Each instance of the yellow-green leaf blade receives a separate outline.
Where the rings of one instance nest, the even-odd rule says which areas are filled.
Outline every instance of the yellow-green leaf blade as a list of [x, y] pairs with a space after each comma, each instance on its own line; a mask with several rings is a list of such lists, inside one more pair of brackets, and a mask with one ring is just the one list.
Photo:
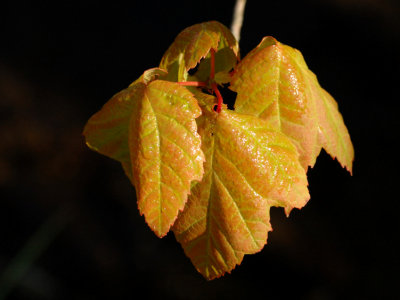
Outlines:
[[199, 181], [202, 177], [204, 156], [200, 148], [201, 143], [195, 120], [201, 113], [196, 100], [187, 89], [171, 82], [157, 80], [150, 83], [144, 91], [140, 104], [135, 107], [130, 123], [129, 149], [131, 154], [133, 181], [137, 191], [138, 205], [141, 214], [145, 215], [146, 221], [155, 233], [159, 236], [163, 236], [167, 233], [177, 217], [179, 211], [183, 209], [190, 191], [190, 185], [193, 180]]
[[302, 77], [307, 87], [308, 97], [312, 100], [315, 107], [315, 111], [318, 127], [318, 148], [323, 147], [332, 157], [337, 159], [341, 165], [351, 173], [354, 156], [354, 149], [347, 129], [343, 120], [343, 118], [338, 109], [338, 104], [330, 94], [321, 87], [315, 75], [308, 67], [301, 53], [297, 50], [286, 45], [281, 45], [286, 57], [290, 58], [293, 62], [293, 65], [302, 71]]
[[341, 164], [351, 171], [354, 152], [349, 135], [333, 98], [321, 88], [315, 76], [308, 68], [300, 52], [288, 46], [281, 44], [271, 37], [265, 37], [262, 42], [241, 61], [235, 70], [231, 84], [231, 88], [238, 93], [235, 108], [239, 112], [255, 115], [270, 121], [285, 134], [290, 137], [297, 147], [300, 154], [300, 160], [304, 168], [314, 165], [316, 158], [319, 154], [322, 146], [334, 157], [337, 157]]
[[85, 126], [83, 133], [86, 139], [86, 143], [91, 149], [116, 160], [120, 161], [127, 175], [131, 179], [132, 175], [128, 141], [129, 137], [129, 124], [131, 117], [133, 108], [136, 103], [142, 96], [147, 84], [161, 76], [165, 76], [167, 72], [158, 68], [153, 68], [146, 71], [127, 88], [117, 93], [96, 113], [90, 118]]
[[328, 92], [321, 88], [319, 91], [320, 92], [322, 101], [317, 103], [317, 108], [320, 127], [321, 128], [320, 135], [321, 142], [323, 147], [333, 158], [337, 158], [342, 167], [347, 168], [351, 174], [352, 172], [352, 166], [354, 158], [354, 149], [347, 129], [344, 123], [342, 115], [338, 111], [336, 102]]
[[128, 142], [129, 136], [129, 124], [135, 103], [134, 99], [142, 97], [146, 85], [142, 83], [138, 83], [123, 90], [115, 95], [96, 113], [90, 118], [85, 126], [83, 133], [86, 139], [86, 144], [93, 150], [121, 162], [128, 177], [131, 178], [132, 175], [130, 166], [131, 162]]
[[153, 81], [155, 77], [164, 73], [157, 69], [151, 69], [126, 89], [120, 92], [104, 105], [102, 109], [90, 118], [84, 129], [84, 133], [88, 146], [92, 149], [121, 162], [126, 173], [131, 180], [136, 190], [140, 213], [144, 215], [147, 223], [158, 236], [165, 235], [174, 222], [180, 210], [182, 210], [189, 194], [192, 181], [199, 181], [202, 177], [204, 156], [200, 148], [201, 140], [197, 132], [196, 118], [201, 114], [201, 110], [192, 94], [185, 88], [175, 83], [158, 80]]
[[202, 137], [202, 149], [206, 156], [205, 173], [202, 181], [194, 186], [185, 208], [177, 220], [173, 228], [176, 237], [199, 272], [208, 279], [213, 279], [231, 271], [236, 265], [241, 263], [244, 254], [250, 254], [261, 250], [265, 244], [270, 230], [269, 213], [270, 206], [282, 206], [289, 210], [293, 207], [302, 207], [307, 201], [309, 197], [305, 172], [297, 161], [298, 155], [296, 149], [284, 135], [274, 130], [263, 120], [247, 115], [242, 115], [223, 109], [219, 115], [211, 111], [213, 99], [207, 109], [203, 109], [203, 114], [198, 120], [199, 132]]
[[168, 71], [168, 79], [175, 81], [185, 81], [187, 76], [187, 71], [193, 68], [209, 53], [210, 49], [218, 50], [223, 48], [227, 48], [233, 51], [234, 55], [238, 56], [238, 44], [231, 32], [222, 24], [216, 21], [211, 21], [194, 25], [187, 28], [182, 31], [168, 49], [161, 60], [160, 67]]

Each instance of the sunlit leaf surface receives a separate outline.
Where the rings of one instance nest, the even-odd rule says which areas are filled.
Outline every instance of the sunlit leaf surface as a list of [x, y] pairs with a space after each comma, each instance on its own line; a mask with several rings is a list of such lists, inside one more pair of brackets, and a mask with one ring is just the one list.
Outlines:
[[343, 167], [346, 167], [351, 173], [354, 154], [353, 147], [347, 130], [335, 101], [319, 84], [316, 77], [308, 68], [300, 52], [288, 46], [281, 44], [271, 37], [267, 37], [237, 65], [231, 83], [231, 89], [237, 92], [235, 107], [237, 112], [251, 114], [269, 120], [274, 123], [276, 127], [292, 139], [298, 149], [303, 167], [313, 166], [322, 146], [334, 159], [336, 157]]
[[[240, 263], [245, 255], [260, 251], [267, 242], [268, 232], [272, 230], [270, 222], [270, 210], [272, 206], [283, 207], [288, 216], [292, 208], [302, 208], [310, 198], [306, 174], [308, 167], [313, 166], [322, 148], [351, 172], [354, 152], [348, 132], [335, 100], [320, 86], [316, 77], [308, 68], [300, 52], [268, 36], [239, 63], [238, 43], [226, 27], [214, 20], [192, 26], [182, 31], [165, 53], [158, 68], [149, 69], [126, 89], [113, 96], [100, 110], [90, 118], [84, 129], [87, 145], [92, 149], [119, 161], [136, 189], [139, 210], [157, 236], [162, 237], [171, 229], [196, 268], [205, 278], [211, 280], [231, 271]], [[228, 86], [237, 93], [234, 111], [226, 109], [218, 87]]]
[[204, 155], [200, 149], [201, 142], [197, 130], [195, 118], [202, 114], [196, 100], [188, 90], [175, 83], [158, 80], [145, 84], [145, 75], [143, 80], [139, 80], [126, 89], [117, 94], [97, 113], [89, 120], [84, 132], [89, 147], [103, 154], [118, 160], [122, 163], [136, 190], [139, 210], [145, 217], [147, 223], [158, 236], [163, 236], [167, 233], [177, 217], [179, 211], [183, 209], [190, 191], [191, 181], [202, 179]]
[[271, 229], [269, 221], [269, 211], [271, 206], [282, 206], [289, 212], [293, 207], [302, 208], [309, 198], [305, 171], [298, 162], [298, 154], [296, 148], [287, 137], [273, 128], [267, 121], [248, 115], [244, 115], [225, 109], [219, 114], [212, 111], [213, 97], [196, 94], [203, 109], [203, 115], [197, 119], [199, 131], [202, 138], [202, 149], [206, 156], [205, 173], [202, 181], [194, 186], [185, 209], [180, 215], [173, 228], [176, 237], [195, 266], [207, 279], [212, 279], [230, 271], [242, 261], [243, 255], [260, 251], [266, 243], [268, 233]]

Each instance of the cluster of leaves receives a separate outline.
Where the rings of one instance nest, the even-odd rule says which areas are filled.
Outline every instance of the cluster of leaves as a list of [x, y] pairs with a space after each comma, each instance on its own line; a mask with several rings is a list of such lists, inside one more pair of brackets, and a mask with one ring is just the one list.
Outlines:
[[[171, 229], [196, 268], [207, 280], [219, 277], [241, 263], [244, 255], [260, 251], [266, 243], [268, 234], [271, 229], [269, 213], [271, 206], [284, 207], [287, 216], [293, 208], [302, 208], [309, 199], [306, 171], [313, 166], [322, 148], [351, 172], [354, 152], [350, 138], [334, 99], [320, 86], [315, 76], [308, 68], [300, 52], [268, 36], [241, 61], [237, 42], [225, 25], [212, 21], [191, 26], [180, 33], [164, 55], [158, 68], [148, 70], [127, 88], [113, 96], [87, 123], [84, 132], [88, 147], [119, 161], [136, 189], [139, 210], [152, 230], [160, 237], [166, 235]], [[228, 110], [217, 87], [224, 84], [237, 94], [234, 110]], [[191, 76], [188, 71], [195, 68], [195, 73]]]

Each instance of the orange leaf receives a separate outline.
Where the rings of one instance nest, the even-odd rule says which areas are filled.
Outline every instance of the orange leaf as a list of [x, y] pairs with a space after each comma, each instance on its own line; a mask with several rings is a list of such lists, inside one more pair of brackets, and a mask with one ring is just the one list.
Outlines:
[[179, 211], [183, 209], [193, 180], [199, 181], [202, 177], [204, 156], [200, 148], [201, 140], [198, 134], [195, 119], [202, 113], [195, 98], [187, 89], [175, 83], [159, 80], [151, 81], [164, 72], [157, 70], [150, 70], [126, 89], [120, 92], [104, 105], [102, 109], [90, 118], [84, 130], [88, 146], [94, 150], [118, 160], [122, 163], [136, 190], [139, 210], [145, 217], [146, 221], [156, 234], [161, 237], [167, 233], [177, 217]]
[[202, 116], [197, 119], [199, 133], [202, 138], [202, 149], [206, 158], [204, 174], [202, 181], [194, 185], [185, 208], [174, 224], [173, 230], [177, 238], [199, 272], [208, 279], [213, 279], [231, 271], [236, 265], [241, 263], [244, 254], [250, 254], [260, 251], [266, 243], [268, 233], [271, 229], [269, 221], [269, 210], [271, 206], [283, 206], [288, 214], [293, 207], [302, 208], [309, 198], [305, 171], [298, 162], [298, 154], [296, 148], [286, 136], [273, 128], [268, 122], [259, 118], [234, 112], [223, 108], [219, 114], [212, 110], [214, 98], [205, 94], [195, 93], [203, 110]]
[[290, 47], [280, 43], [271, 37], [265, 37], [260, 44], [245, 57], [236, 67], [231, 83], [231, 89], [237, 92], [235, 107], [236, 111], [261, 117], [269, 120], [280, 130], [292, 139], [300, 154], [300, 160], [304, 168], [314, 165], [322, 147], [334, 158], [336, 157], [343, 167], [346, 167], [351, 173], [354, 154], [353, 147], [346, 127], [335, 101], [319, 84], [316, 77], [308, 68], [300, 52]]
[[179, 34], [163, 56], [159, 67], [168, 71], [168, 79], [172, 81], [186, 81], [187, 77], [187, 71], [195, 67], [199, 63], [202, 58], [206, 57], [211, 48], [216, 51], [223, 50], [220, 61], [230, 54], [227, 64], [232, 64], [231, 53], [232, 51], [235, 58], [238, 54], [238, 43], [230, 31], [222, 24], [216, 21], [210, 21], [191, 26], [185, 29]]

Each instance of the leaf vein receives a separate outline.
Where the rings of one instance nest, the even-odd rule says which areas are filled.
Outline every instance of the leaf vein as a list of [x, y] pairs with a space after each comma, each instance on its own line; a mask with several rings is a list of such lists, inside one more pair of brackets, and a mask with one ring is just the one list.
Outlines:
[[241, 213], [241, 212], [236, 202], [225, 185], [223, 181], [219, 178], [218, 174], [216, 172], [214, 173], [216, 177], [214, 178], [218, 179], [225, 191], [229, 196], [234, 204], [240, 218], [244, 224], [251, 238], [253, 243], [258, 247], [258, 245], [251, 231], [246, 222], [246, 221]]

